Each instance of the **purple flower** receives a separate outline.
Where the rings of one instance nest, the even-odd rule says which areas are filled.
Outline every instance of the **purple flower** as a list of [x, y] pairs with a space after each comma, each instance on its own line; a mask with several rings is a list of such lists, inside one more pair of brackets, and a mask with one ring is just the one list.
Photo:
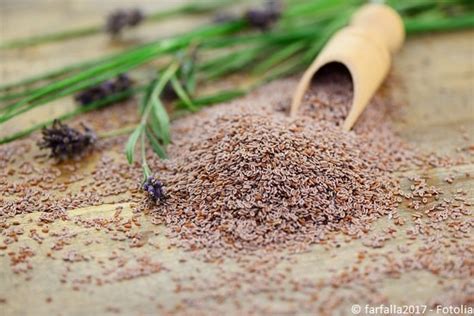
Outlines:
[[130, 27], [135, 27], [143, 21], [145, 17], [143, 13], [138, 9], [122, 10], [120, 9], [114, 12], [113, 12], [108, 16], [105, 28], [106, 32], [107, 32], [113, 36], [119, 36], [123, 29]]
[[158, 180], [150, 176], [146, 180], [143, 185], [143, 190], [147, 192], [148, 192], [149, 196], [156, 201], [157, 200], [163, 200], [165, 197], [162, 183]]
[[127, 90], [131, 87], [133, 83], [131, 79], [125, 74], [121, 74], [114, 80], [109, 80], [92, 87], [86, 89], [82, 91], [75, 95], [75, 99], [79, 104], [84, 105], [88, 105], [94, 102], [102, 100], [116, 93], [122, 92]]
[[61, 161], [69, 159], [76, 159], [80, 158], [88, 151], [92, 148], [96, 140], [96, 135], [91, 129], [83, 125], [84, 132], [82, 133], [62, 123], [58, 120], [55, 120], [51, 128], [43, 128], [42, 133], [43, 139], [37, 143], [41, 149], [50, 149], [50, 156]]
[[268, 1], [263, 9], [254, 9], [248, 10], [245, 14], [245, 18], [250, 26], [263, 30], [267, 30], [280, 18], [281, 14], [281, 4], [277, 1]]

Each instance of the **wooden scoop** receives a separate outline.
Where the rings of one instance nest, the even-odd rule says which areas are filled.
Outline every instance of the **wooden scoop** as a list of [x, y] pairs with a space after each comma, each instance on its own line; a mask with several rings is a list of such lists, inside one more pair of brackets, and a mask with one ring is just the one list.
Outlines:
[[367, 4], [354, 13], [349, 25], [339, 31], [333, 36], [303, 75], [293, 96], [290, 112], [290, 116], [295, 116], [301, 104], [304, 94], [317, 71], [329, 63], [342, 63], [348, 70], [352, 78], [354, 92], [351, 109], [343, 125], [343, 130], [350, 130], [388, 73], [391, 62], [391, 55], [400, 49], [405, 37], [403, 22], [397, 12], [388, 6], [381, 4]]

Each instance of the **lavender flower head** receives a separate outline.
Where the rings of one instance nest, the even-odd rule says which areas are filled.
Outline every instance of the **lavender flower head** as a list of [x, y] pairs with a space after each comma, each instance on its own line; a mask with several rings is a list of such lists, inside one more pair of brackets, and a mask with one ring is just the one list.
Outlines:
[[111, 13], [107, 18], [105, 29], [107, 32], [113, 36], [117, 36], [120, 35], [123, 29], [137, 26], [139, 24], [143, 21], [145, 17], [143, 13], [138, 9], [122, 10], [120, 9]]
[[103, 82], [99, 84], [86, 89], [80, 92], [75, 95], [75, 100], [80, 104], [86, 106], [97, 101], [99, 101], [111, 96], [117, 93], [123, 92], [131, 88], [134, 82], [125, 74], [119, 74], [114, 80], [110, 80]]
[[245, 14], [245, 18], [251, 27], [257, 28], [264, 31], [270, 28], [273, 24], [277, 22], [281, 15], [281, 3], [278, 1], [272, 0], [274, 1], [267, 1], [263, 9], [254, 9], [248, 10]]
[[82, 156], [92, 148], [96, 140], [96, 135], [92, 130], [84, 125], [82, 125], [84, 132], [82, 133], [62, 123], [58, 120], [55, 120], [51, 128], [43, 128], [42, 133], [43, 139], [37, 143], [41, 149], [51, 149], [50, 157], [55, 158], [61, 161], [69, 159], [77, 159], [82, 158]]
[[142, 187], [144, 191], [148, 192], [149, 196], [155, 201], [159, 200], [163, 200], [165, 197], [162, 183], [158, 180], [150, 176], [149, 176], [144, 183]]

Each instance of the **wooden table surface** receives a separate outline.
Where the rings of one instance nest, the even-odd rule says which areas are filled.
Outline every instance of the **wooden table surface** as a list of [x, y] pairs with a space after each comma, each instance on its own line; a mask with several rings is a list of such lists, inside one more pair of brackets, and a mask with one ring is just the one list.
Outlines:
[[[23, 234], [18, 242], [9, 246], [9, 251], [28, 245], [38, 253], [31, 260], [32, 272], [26, 275], [13, 273], [7, 252], [0, 250], [0, 315], [92, 315], [119, 312], [125, 315], [138, 314], [155, 314], [159, 305], [174, 310], [184, 296], [171, 286], [173, 278], [193, 278], [205, 284], [214, 282], [221, 268], [233, 274], [238, 267], [230, 261], [223, 267], [190, 258], [182, 250], [166, 247], [169, 243], [162, 234], [154, 235], [140, 248], [127, 248], [126, 253], [130, 259], [146, 255], [162, 264], [167, 270], [127, 280], [114, 280], [101, 286], [88, 285], [78, 290], [69, 283], [61, 283], [61, 276], [66, 273], [69, 279], [104, 274], [98, 259], [106, 260], [123, 245], [120, 241], [112, 240], [102, 231], [78, 226], [71, 221], [57, 221], [49, 225], [49, 230], [58, 232], [64, 227], [77, 234], [72, 247], [83, 250], [85, 255], [95, 259], [66, 265], [58, 254], [58, 260], [52, 260], [47, 255], [55, 238], [47, 234], [41, 246]], [[392, 76], [397, 82], [392, 88], [394, 94], [405, 104], [402, 119], [396, 123], [402, 137], [421, 148], [455, 156], [457, 148], [467, 145], [460, 135], [464, 129], [470, 137], [474, 137], [474, 30], [447, 34], [428, 35], [409, 39], [402, 51], [395, 59]], [[0, 5], [1, 40], [56, 30], [64, 26], [73, 27], [99, 23], [105, 13], [118, 6], [132, 6], [133, 1], [112, 1], [102, 2], [89, 0], [49, 1], [27, 1], [1, 0]], [[41, 46], [29, 49], [0, 52], [1, 83], [8, 82], [54, 67], [116, 51], [122, 47], [110, 43], [104, 36], [98, 35], [75, 41]], [[359, 242], [329, 250], [317, 245], [308, 253], [294, 255], [299, 259], [292, 270], [295, 275], [314, 280], [326, 278], [355, 260], [358, 251], [379, 252], [394, 249], [405, 241], [405, 236], [401, 234], [388, 242], [383, 250], [367, 248]], [[442, 293], [444, 287], [439, 285], [439, 276], [421, 270], [411, 272], [398, 278], [390, 278], [378, 285], [378, 289], [392, 304], [422, 303]], [[0, 134], [4, 134], [42, 119], [56, 115], [73, 107], [72, 101], [62, 100], [50, 106], [34, 112], [0, 127]], [[130, 35], [130, 42], [154, 38], [158, 34], [187, 26], [181, 21], [172, 21], [164, 26], [150, 25], [140, 29]], [[451, 190], [443, 180], [447, 174], [474, 174], [474, 166], [472, 162], [447, 169], [441, 168], [430, 170], [434, 185]], [[69, 210], [70, 217], [80, 216], [84, 218], [111, 217], [118, 205], [112, 201], [105, 205]], [[39, 214], [31, 213], [6, 220], [15, 221], [26, 231], [34, 227]], [[474, 180], [460, 177], [454, 185], [469, 192], [468, 200], [474, 201]], [[176, 5], [178, 1], [142, 1], [146, 10]], [[164, 230], [141, 217], [139, 231], [153, 233]], [[200, 310], [205, 310], [211, 294], [196, 292], [185, 296], [199, 298]], [[275, 300], [272, 304], [275, 308], [284, 311], [294, 307], [292, 302]], [[120, 203], [124, 207], [122, 215], [125, 219], [133, 216], [129, 203]], [[228, 307], [229, 314], [239, 314], [230, 302], [223, 300], [221, 308]], [[264, 300], [264, 293], [256, 293], [248, 303]], [[92, 239], [101, 242], [84, 247], [84, 243]], [[348, 307], [339, 306], [340, 314], [348, 314]], [[455, 285], [460, 280], [445, 280], [445, 285]], [[386, 222], [382, 218], [376, 225], [383, 228]], [[0, 244], [6, 231], [0, 228]], [[402, 209], [400, 214], [409, 218], [409, 212]], [[187, 258], [186, 266], [180, 263], [181, 258]], [[285, 271], [283, 265], [277, 267], [277, 271]], [[240, 300], [238, 291], [233, 299]], [[196, 23], [198, 17], [188, 23]], [[249, 300], [247, 295], [241, 299]], [[413, 174], [420, 172], [412, 169]], [[218, 291], [211, 295], [219, 295]]]

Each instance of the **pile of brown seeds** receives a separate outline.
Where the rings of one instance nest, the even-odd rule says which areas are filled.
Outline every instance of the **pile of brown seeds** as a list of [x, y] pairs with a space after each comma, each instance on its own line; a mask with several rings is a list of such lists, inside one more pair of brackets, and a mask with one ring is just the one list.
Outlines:
[[391, 179], [378, 161], [377, 153], [352, 133], [348, 133], [327, 122], [314, 123], [305, 119], [290, 120], [282, 116], [271, 116], [259, 114], [240, 114], [219, 116], [207, 127], [208, 131], [181, 148], [185, 152], [170, 165], [168, 170], [159, 174], [165, 185], [168, 199], [159, 205], [155, 213], [191, 248], [233, 247], [239, 249], [257, 249], [263, 246], [305, 241], [312, 244], [324, 238], [327, 231], [342, 231], [351, 235], [360, 234], [370, 222], [394, 209], [397, 204], [395, 198], [397, 183]]
[[206, 248], [210, 249], [227, 248], [253, 250], [269, 246], [295, 246], [302, 247], [325, 240], [328, 232], [335, 231], [359, 237], [369, 230], [371, 222], [385, 214], [394, 213], [400, 199], [396, 196], [399, 190], [398, 182], [390, 176], [390, 171], [404, 165], [417, 163], [419, 158], [393, 134], [385, 121], [389, 103], [378, 98], [374, 100], [353, 131], [345, 132], [340, 127], [350, 106], [352, 92], [351, 79], [339, 71], [320, 79], [307, 94], [299, 118], [289, 119], [286, 114], [289, 104], [281, 94], [287, 95], [290, 89], [281, 82], [246, 99], [205, 111], [175, 123], [175, 146], [170, 148], [171, 161], [155, 163], [156, 176], [164, 183], [167, 199], [154, 207], [155, 222], [166, 224], [177, 243], [189, 249]]

